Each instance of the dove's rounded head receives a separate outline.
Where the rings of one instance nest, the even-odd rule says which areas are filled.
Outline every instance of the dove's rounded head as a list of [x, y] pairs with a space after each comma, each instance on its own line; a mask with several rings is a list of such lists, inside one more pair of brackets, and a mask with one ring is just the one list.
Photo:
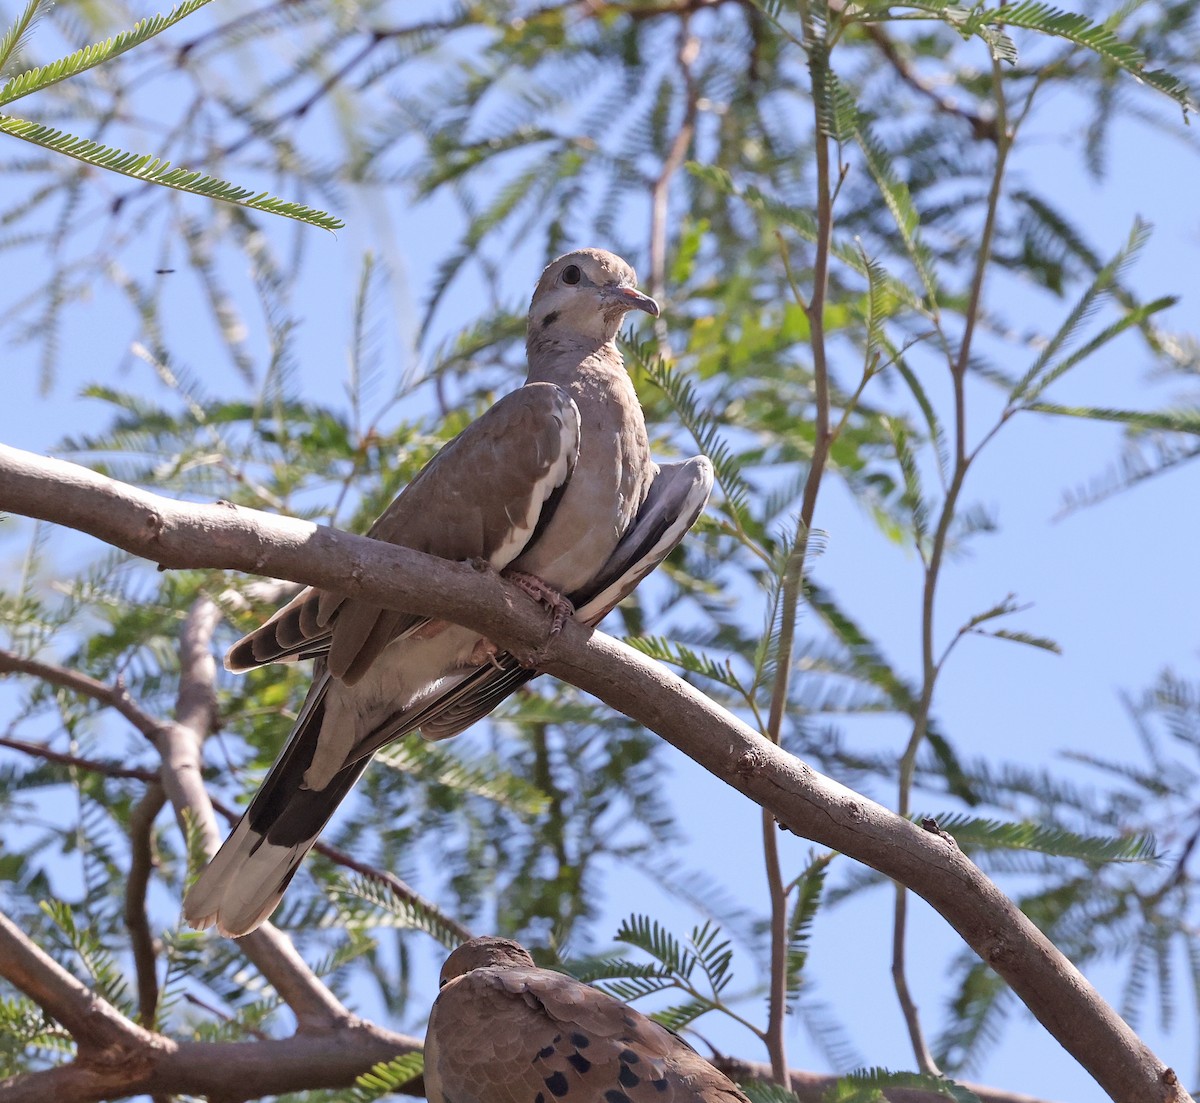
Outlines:
[[637, 290], [637, 277], [632, 267], [615, 254], [599, 249], [582, 249], [560, 256], [545, 269], [533, 294], [528, 319], [529, 343], [605, 343], [615, 338], [625, 313], [636, 308], [657, 317], [660, 309], [655, 301]]
[[451, 981], [476, 969], [491, 967], [524, 968], [534, 968], [534, 962], [527, 950], [514, 940], [496, 937], [479, 937], [463, 943], [450, 954], [442, 966], [438, 986], [443, 987]]

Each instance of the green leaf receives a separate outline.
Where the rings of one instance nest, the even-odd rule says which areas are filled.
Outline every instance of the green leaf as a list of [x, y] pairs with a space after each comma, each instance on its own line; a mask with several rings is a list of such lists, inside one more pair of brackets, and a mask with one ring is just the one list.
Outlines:
[[0, 74], [2, 74], [11, 57], [21, 49], [37, 23], [46, 13], [50, 6], [49, 0], [29, 0], [21, 14], [0, 39]]
[[415, 740], [402, 740], [386, 747], [376, 754], [376, 760], [390, 768], [420, 779], [423, 783], [441, 785], [458, 792], [479, 796], [527, 817], [539, 816], [549, 806], [549, 797], [528, 781], [502, 768], [496, 760], [483, 756], [469, 763], [442, 746]]
[[349, 1103], [369, 1103], [386, 1095], [402, 1093], [405, 1086], [422, 1074], [424, 1067], [424, 1054], [415, 1050], [389, 1061], [376, 1064], [369, 1072], [359, 1075], [355, 1082], [355, 1088], [348, 1097]]
[[1107, 25], [1094, 23], [1086, 16], [1057, 9], [1049, 4], [1035, 1], [1011, 6], [1003, 6], [987, 12], [974, 20], [974, 25], [1002, 25], [1008, 27], [1019, 27], [1066, 40], [1092, 51], [1135, 78], [1173, 99], [1187, 112], [1196, 110], [1197, 106], [1186, 84], [1163, 70], [1148, 71], [1144, 68], [1146, 59], [1135, 46], [1121, 41]]
[[1173, 410], [1144, 411], [1084, 406], [1069, 406], [1043, 402], [1024, 404], [1023, 409], [1060, 416], [1119, 423], [1141, 430], [1152, 430], [1200, 435], [1200, 409], [1188, 408]]
[[928, 528], [929, 508], [923, 493], [918, 465], [909, 443], [908, 430], [900, 420], [888, 417], [882, 419], [885, 427], [891, 436], [904, 482], [902, 501], [909, 513], [918, 547], [923, 550], [928, 540]]
[[907, 185], [897, 175], [892, 165], [890, 154], [867, 127], [861, 126], [857, 135], [858, 143], [864, 154], [868, 169], [898, 229], [907, 254], [924, 288], [930, 309], [936, 312], [938, 303], [938, 292], [932, 255], [920, 237], [920, 219]]
[[[4, 105], [95, 67], [131, 49], [171, 27], [212, 0], [187, 0], [166, 15], [159, 15], [140, 21], [130, 30], [103, 41], [90, 45], [52, 63], [29, 70], [7, 81], [0, 89], [0, 105]], [[5, 47], [8, 43], [8, 34], [0, 44], [0, 67], [6, 59]]]
[[939, 828], [954, 837], [960, 846], [987, 849], [1010, 849], [1034, 851], [1062, 858], [1075, 858], [1090, 862], [1151, 862], [1159, 860], [1156, 840], [1150, 834], [1121, 837], [1085, 835], [1030, 821], [1008, 822], [972, 816], [958, 812], [934, 817]]
[[1036, 399], [1051, 381], [1061, 376], [1068, 368], [1079, 362], [1080, 356], [1068, 358], [1065, 366], [1050, 367], [1051, 362], [1056, 355], [1073, 337], [1077, 331], [1093, 314], [1104, 297], [1112, 291], [1123, 268], [1134, 258], [1149, 236], [1149, 226], [1138, 218], [1134, 223], [1126, 243], [1108, 263], [1101, 268], [1054, 335], [1048, 341], [1040, 354], [1010, 392], [1009, 401], [1011, 405]]
[[1035, 635], [1027, 632], [1005, 629], [984, 630], [977, 633], [1023, 644], [1057, 654], [1062, 654], [1062, 647], [1051, 638]]
[[0, 131], [42, 147], [74, 158], [86, 164], [146, 182], [293, 219], [332, 231], [343, 227], [342, 221], [324, 212], [276, 198], [184, 168], [175, 168], [151, 155], [129, 153], [26, 120], [0, 114]]
[[129, 998], [127, 982], [112, 953], [102, 942], [99, 935], [89, 928], [77, 925], [72, 907], [59, 899], [40, 900], [39, 907], [54, 923], [64, 936], [86, 971], [98, 994], [124, 1014], [132, 1017], [133, 1007]]
[[685, 978], [689, 977], [696, 964], [694, 957], [684, 951], [678, 939], [659, 924], [645, 915], [634, 914], [622, 921], [615, 937], [617, 941], [629, 944], [643, 950], [658, 961], [669, 971]]
[[[819, 237], [815, 218], [810, 212], [769, 196], [753, 185], [738, 189], [727, 171], [718, 167], [688, 161], [686, 167], [690, 173], [723, 193], [737, 197], [753, 207], [762, 211], [775, 220], [791, 227], [805, 240], [815, 243]], [[928, 304], [904, 282], [889, 276], [886, 284], [888, 292], [900, 303], [928, 317], [935, 317], [937, 303]], [[864, 278], [870, 278], [870, 272], [864, 264], [859, 243], [835, 236], [831, 244], [831, 253]]]
[[832, 851], [813, 858], [794, 883], [797, 897], [788, 921], [787, 976], [787, 988], [790, 1005], [799, 994], [803, 970], [807, 962], [812, 924], [820, 908], [828, 867], [836, 855]]
[[432, 903], [416, 896], [402, 897], [375, 879], [363, 876], [345, 877], [338, 876], [329, 890], [329, 899], [337, 909], [337, 926], [347, 930], [367, 930], [384, 926], [404, 930], [418, 930], [428, 934], [443, 946], [452, 950], [462, 942], [461, 929]]
[[841, 1078], [825, 1095], [826, 1103], [877, 1103], [885, 1099], [884, 1089], [889, 1088], [905, 1088], [926, 1092], [953, 1100], [957, 1103], [980, 1103], [979, 1097], [972, 1091], [944, 1077], [912, 1072], [897, 1072], [881, 1068], [873, 1068], [854, 1072]]
[[737, 692], [742, 690], [741, 683], [734, 674], [729, 660], [720, 663], [682, 644], [660, 637], [626, 637], [625, 641], [629, 646], [655, 660], [673, 665], [689, 673], [708, 678]]
[[752, 1103], [799, 1103], [799, 1097], [793, 1092], [777, 1083], [761, 1080], [748, 1080], [740, 1085], [743, 1091]]

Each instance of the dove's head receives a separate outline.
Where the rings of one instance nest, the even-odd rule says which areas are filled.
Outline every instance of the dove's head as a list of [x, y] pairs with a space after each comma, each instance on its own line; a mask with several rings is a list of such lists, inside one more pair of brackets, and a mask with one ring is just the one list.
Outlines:
[[448, 957], [441, 968], [439, 983], [441, 987], [475, 969], [498, 966], [511, 968], [515, 967], [534, 968], [534, 961], [525, 948], [513, 940], [496, 937], [479, 937], [458, 946]]
[[657, 302], [637, 290], [637, 278], [633, 268], [618, 256], [600, 249], [582, 249], [560, 256], [544, 270], [533, 295], [528, 318], [527, 342], [530, 347], [542, 345], [601, 345], [614, 340], [626, 312], [635, 308], [656, 317], [659, 313]]

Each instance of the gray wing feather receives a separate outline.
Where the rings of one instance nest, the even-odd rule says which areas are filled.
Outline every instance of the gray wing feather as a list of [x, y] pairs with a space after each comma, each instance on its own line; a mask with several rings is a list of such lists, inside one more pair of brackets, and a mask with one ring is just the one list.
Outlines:
[[[553, 383], [531, 383], [505, 396], [443, 448], [408, 485], [368, 531], [368, 536], [453, 560], [485, 559], [499, 570], [513, 561], [529, 542], [555, 494], [568, 481], [578, 455], [579, 412], [567, 392]], [[330, 673], [350, 686], [357, 682], [388, 643], [421, 627], [429, 618], [386, 610], [361, 600], [308, 587], [255, 631], [231, 647], [225, 666], [240, 672], [266, 663], [328, 656]]]
[[[588, 587], [569, 596], [576, 608], [577, 619], [594, 626], [674, 549], [702, 512], [712, 488], [714, 470], [708, 458], [700, 456], [681, 463], [661, 465], [641, 510], [602, 571]], [[427, 740], [441, 740], [456, 735], [495, 709], [507, 697], [538, 675], [538, 671], [522, 668], [510, 653], [502, 653], [489, 665], [475, 670], [451, 689], [393, 722], [387, 733], [379, 732], [355, 752], [365, 756], [404, 733], [419, 729]]]

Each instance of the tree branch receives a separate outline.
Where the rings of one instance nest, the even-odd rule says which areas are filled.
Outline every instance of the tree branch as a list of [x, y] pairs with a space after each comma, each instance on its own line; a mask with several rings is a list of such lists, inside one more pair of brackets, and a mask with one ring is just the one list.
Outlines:
[[7, 916], [0, 914], [0, 976], [33, 1000], [52, 1018], [68, 1030], [78, 1046], [82, 1057], [100, 1060], [106, 1052], [131, 1047], [143, 1047], [151, 1042], [151, 1034], [130, 1022], [113, 1006], [94, 993], [29, 939]]
[[789, 830], [844, 853], [912, 888], [935, 908], [990, 967], [1006, 980], [1039, 1020], [1116, 1101], [1176, 1103], [1189, 1099], [1173, 1070], [1166, 1067], [1028, 918], [943, 834], [921, 828], [817, 772], [774, 745], [698, 691], [627, 646], [572, 620], [548, 640], [546, 611], [511, 583], [469, 566], [303, 522], [225, 506], [187, 505], [122, 484], [80, 467], [0, 446], [0, 508], [77, 528], [168, 567], [241, 569], [318, 586], [402, 611], [417, 611], [466, 625], [507, 649], [545, 647], [544, 669], [594, 695], [654, 731], [776, 817]]
[[[0, 1103], [94, 1103], [141, 1094], [205, 1096], [214, 1101], [242, 1100], [316, 1088], [343, 1088], [353, 1085], [357, 1077], [379, 1063], [419, 1048], [419, 1040], [356, 1021], [323, 1035], [295, 1035], [289, 1038], [235, 1043], [178, 1042], [146, 1031], [144, 1041], [104, 1054], [102, 1059], [80, 1059], [55, 1068], [31, 1073], [0, 1081]], [[423, 1096], [423, 1084], [416, 1079], [406, 1091]]]
[[124, 921], [129, 934], [136, 975], [140, 1024], [148, 1029], [154, 1028], [159, 997], [157, 974], [157, 955], [146, 907], [146, 895], [154, 863], [154, 822], [166, 802], [166, 796], [160, 781], [156, 778], [149, 785], [130, 813], [130, 865], [125, 888]]
[[[797, 1070], [789, 1070], [789, 1086], [801, 1103], [824, 1103], [838, 1079], [836, 1075], [823, 1075]], [[769, 1065], [722, 1055], [715, 1055], [709, 1059], [714, 1066], [739, 1083], [755, 1080], [770, 1081], [773, 1074]], [[1009, 1092], [990, 1087], [956, 1079], [957, 1083], [971, 1091], [984, 1103], [1050, 1103], [1044, 1100], [1021, 1093]], [[890, 1103], [945, 1103], [946, 1094], [919, 1089], [890, 1087], [883, 1089], [883, 1097]]]

